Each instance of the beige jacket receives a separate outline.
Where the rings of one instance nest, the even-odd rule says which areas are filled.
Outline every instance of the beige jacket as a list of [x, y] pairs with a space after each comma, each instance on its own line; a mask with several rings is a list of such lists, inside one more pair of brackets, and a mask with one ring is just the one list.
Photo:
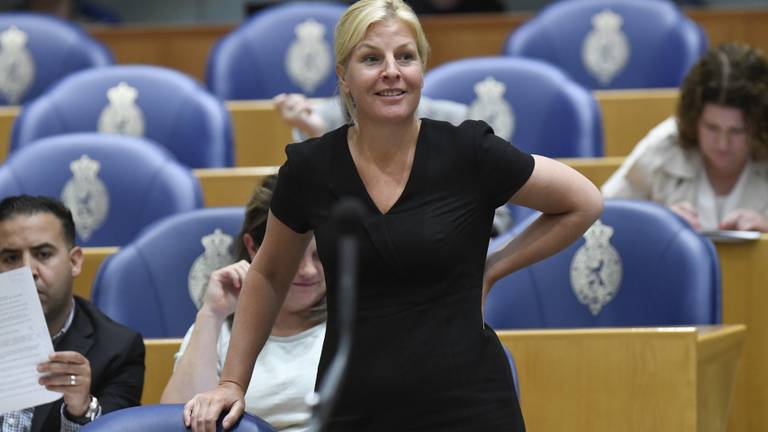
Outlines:
[[668, 118], [654, 128], [638, 144], [620, 167], [601, 188], [605, 198], [624, 198], [653, 200], [667, 206], [686, 201], [697, 209], [703, 230], [716, 229], [723, 217], [736, 209], [742, 208], [754, 210], [768, 217], [768, 161], [750, 161], [732, 191], [724, 200], [722, 212], [718, 213], [715, 202], [715, 196], [706, 177], [702, 157], [697, 149], [683, 149], [678, 143], [678, 136], [675, 118]]

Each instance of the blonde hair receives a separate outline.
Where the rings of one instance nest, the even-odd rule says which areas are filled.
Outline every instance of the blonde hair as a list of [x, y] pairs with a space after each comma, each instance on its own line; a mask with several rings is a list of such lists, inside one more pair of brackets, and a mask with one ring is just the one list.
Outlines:
[[[355, 47], [365, 36], [366, 32], [371, 25], [391, 19], [398, 19], [407, 25], [415, 35], [416, 47], [422, 65], [422, 69], [426, 69], [430, 48], [418, 18], [412, 9], [403, 0], [360, 0], [350, 6], [339, 20], [335, 30], [335, 49], [336, 65], [346, 69], [351, 54]], [[345, 113], [348, 120], [352, 120], [355, 110], [354, 103], [350, 95], [346, 94], [339, 87], [339, 93], [345, 109]]]

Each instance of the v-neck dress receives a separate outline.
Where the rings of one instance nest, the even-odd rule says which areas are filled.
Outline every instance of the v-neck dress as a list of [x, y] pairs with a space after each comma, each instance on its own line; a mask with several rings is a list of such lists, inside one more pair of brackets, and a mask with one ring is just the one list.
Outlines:
[[328, 430], [335, 431], [523, 431], [524, 426], [505, 353], [495, 333], [482, 322], [481, 295], [486, 254], [495, 209], [509, 199], [530, 177], [534, 164], [533, 158], [495, 135], [485, 122], [467, 121], [457, 127], [445, 122], [422, 119], [411, 172], [403, 191], [391, 209], [382, 214], [368, 194], [349, 151], [346, 125], [318, 138], [287, 146], [285, 164], [281, 167], [271, 206], [272, 213], [295, 232], [314, 231], [321, 261], [324, 265], [328, 292], [328, 326], [318, 371], [320, 381], [330, 364], [337, 344], [337, 260], [335, 254], [336, 235], [329, 216], [335, 204], [347, 196], [357, 198], [369, 212], [360, 228], [357, 308], [353, 344], [346, 374], [339, 393]]

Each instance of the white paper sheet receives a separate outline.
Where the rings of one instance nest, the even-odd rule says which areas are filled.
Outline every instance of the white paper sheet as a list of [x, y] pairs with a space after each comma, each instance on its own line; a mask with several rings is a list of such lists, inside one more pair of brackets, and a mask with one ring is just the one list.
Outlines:
[[0, 274], [0, 415], [12, 411], [35, 406], [53, 401], [62, 397], [61, 393], [48, 391], [38, 381], [40, 375], [36, 369], [38, 364], [47, 361], [49, 354], [53, 353], [53, 347], [31, 271], [27, 266]]

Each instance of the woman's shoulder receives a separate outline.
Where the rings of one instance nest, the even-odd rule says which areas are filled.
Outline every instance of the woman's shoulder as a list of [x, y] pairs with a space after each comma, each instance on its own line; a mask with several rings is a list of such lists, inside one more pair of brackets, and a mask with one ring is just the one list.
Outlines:
[[423, 118], [422, 121], [422, 127], [426, 128], [429, 136], [436, 136], [451, 141], [457, 141], [467, 143], [477, 142], [483, 135], [494, 134], [492, 129], [486, 122], [479, 120], [465, 120], [458, 125], [445, 121]]
[[682, 147], [679, 138], [675, 117], [669, 117], [652, 129], [637, 145], [629, 159], [634, 159], [634, 163], [645, 167], [647, 171], [663, 170], [675, 176], [688, 177], [695, 175], [692, 162], [696, 159], [696, 150]]
[[319, 137], [312, 138], [296, 143], [288, 144], [285, 150], [287, 158], [293, 163], [297, 164], [306, 163], [310, 163], [314, 165], [318, 159], [329, 156], [334, 146], [343, 145], [345, 142], [348, 125], [343, 125], [336, 129], [330, 131]]

